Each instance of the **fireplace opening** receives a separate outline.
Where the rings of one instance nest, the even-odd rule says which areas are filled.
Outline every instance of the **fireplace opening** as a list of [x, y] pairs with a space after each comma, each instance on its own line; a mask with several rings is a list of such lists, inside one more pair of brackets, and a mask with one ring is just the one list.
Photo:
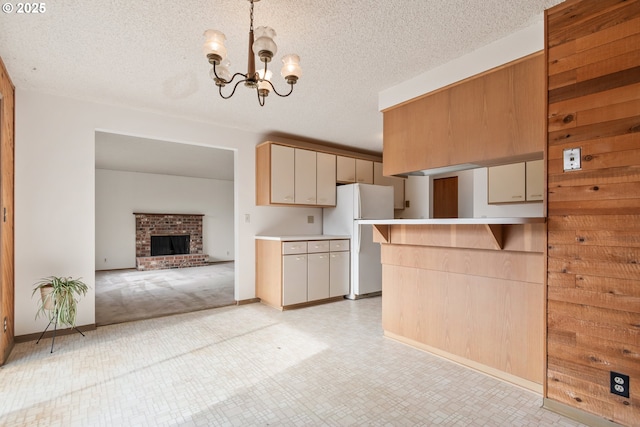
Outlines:
[[171, 235], [169, 236], [151, 236], [151, 256], [173, 255], [184, 254], [190, 254], [190, 235]]

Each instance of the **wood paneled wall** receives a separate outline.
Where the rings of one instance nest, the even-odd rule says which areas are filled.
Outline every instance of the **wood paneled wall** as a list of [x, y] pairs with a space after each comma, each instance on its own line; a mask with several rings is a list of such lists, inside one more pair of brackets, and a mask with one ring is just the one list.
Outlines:
[[[15, 104], [14, 89], [3, 62], [0, 57], [0, 192], [0, 365], [4, 364], [13, 346], [14, 336], [14, 220], [13, 216], [14, 196], [14, 108]], [[4, 327], [6, 321], [6, 331]]]
[[[640, 425], [640, 0], [570, 0], [546, 11], [548, 78], [548, 361], [546, 397], [630, 427]], [[610, 394], [610, 370], [630, 375], [630, 399]], [[564, 148], [581, 148], [582, 170], [564, 172], [562, 157]]]

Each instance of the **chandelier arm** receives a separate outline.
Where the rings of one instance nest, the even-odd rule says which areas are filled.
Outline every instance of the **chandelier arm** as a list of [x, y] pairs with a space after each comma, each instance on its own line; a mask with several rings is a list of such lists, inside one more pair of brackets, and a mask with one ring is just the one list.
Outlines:
[[293, 83], [290, 83], [290, 89], [288, 93], [284, 94], [279, 93], [276, 89], [274, 85], [268, 80], [264, 80], [267, 82], [268, 82], [272, 89], [275, 94], [281, 97], [286, 97], [290, 95], [293, 91], [293, 87], [294, 87]]
[[[232, 97], [234, 94], [239, 84], [248, 80], [247, 79], [245, 76], [245, 78], [246, 79], [240, 80], [234, 85], [233, 89], [229, 95], [228, 96], [224, 96], [222, 92], [222, 86], [218, 86], [219, 88], [219, 92], [220, 96], [224, 99], [228, 99]], [[237, 73], [234, 75], [234, 79], [236, 75], [240, 75], [244, 76], [244, 75], [240, 73]]]
[[256, 89], [256, 91], [258, 99], [259, 104], [262, 108], [265, 104], [265, 100], [266, 98], [267, 97], [263, 96], [261, 98], [259, 89]]

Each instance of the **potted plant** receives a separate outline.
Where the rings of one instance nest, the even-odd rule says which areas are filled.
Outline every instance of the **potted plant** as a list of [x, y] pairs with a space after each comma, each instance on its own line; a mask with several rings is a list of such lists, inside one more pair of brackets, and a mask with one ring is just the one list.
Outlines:
[[42, 279], [35, 283], [35, 287], [32, 294], [32, 298], [39, 290], [40, 294], [40, 302], [36, 315], [36, 319], [47, 311], [50, 322], [55, 322], [55, 324], [65, 324], [75, 328], [77, 311], [78, 298], [85, 295], [88, 289], [87, 285], [79, 279], [75, 279], [70, 277], [63, 277], [51, 276]]

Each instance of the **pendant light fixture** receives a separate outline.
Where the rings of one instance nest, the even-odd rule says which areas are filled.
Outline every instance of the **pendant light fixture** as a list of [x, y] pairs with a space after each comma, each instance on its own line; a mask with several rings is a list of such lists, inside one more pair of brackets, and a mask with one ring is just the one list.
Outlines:
[[[224, 45], [226, 38], [222, 32], [215, 30], [207, 30], [204, 34], [206, 40], [203, 47], [203, 51], [212, 67], [210, 74], [219, 90], [220, 97], [227, 100], [233, 96], [238, 85], [243, 82], [246, 87], [256, 90], [257, 95], [260, 106], [264, 106], [265, 99], [272, 90], [277, 96], [288, 97], [293, 92], [293, 86], [302, 75], [299, 56], [295, 54], [285, 55], [282, 59], [283, 65], [281, 71], [281, 75], [290, 86], [289, 92], [285, 94], [279, 93], [271, 82], [272, 72], [268, 69], [268, 65], [277, 51], [277, 46], [273, 39], [276, 34], [273, 28], [262, 26], [256, 28], [254, 37], [253, 19], [254, 3], [261, 0], [247, 0], [251, 3], [250, 10], [250, 22], [247, 70], [246, 74], [236, 72], [232, 77], [229, 69], [230, 63], [227, 57], [227, 51]], [[236, 78], [239, 78], [228, 95], [224, 95], [222, 91], [226, 85], [231, 85]], [[264, 68], [256, 71], [255, 62], [255, 54], [259, 57], [260, 61], [264, 64]]]

